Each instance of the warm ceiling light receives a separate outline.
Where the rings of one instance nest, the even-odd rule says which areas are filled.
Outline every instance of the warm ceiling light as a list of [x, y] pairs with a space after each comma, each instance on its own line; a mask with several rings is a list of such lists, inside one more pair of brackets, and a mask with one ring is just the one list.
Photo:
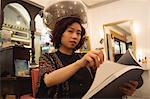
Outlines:
[[16, 24], [19, 25], [20, 25], [20, 21], [21, 19], [20, 18], [22, 17], [18, 16], [17, 15]]
[[62, 0], [58, 1], [53, 1], [55, 2], [51, 4], [44, 9], [44, 20], [46, 20], [45, 23], [50, 29], [53, 29], [56, 22], [61, 19], [65, 17], [72, 16], [78, 17], [82, 20], [82, 24], [86, 24], [87, 22], [87, 18], [86, 9], [87, 9], [85, 5], [84, 5], [82, 1], [78, 0]]
[[17, 20], [16, 23], [18, 25], [20, 25], [20, 21]]
[[78, 4], [76, 3], [78, 2], [74, 1], [74, 5]]

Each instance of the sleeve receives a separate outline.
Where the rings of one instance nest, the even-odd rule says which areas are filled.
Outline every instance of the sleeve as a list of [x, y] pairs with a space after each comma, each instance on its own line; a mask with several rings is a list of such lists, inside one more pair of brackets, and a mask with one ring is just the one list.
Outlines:
[[49, 73], [55, 70], [56, 68], [55, 67], [55, 63], [51, 56], [51, 54], [43, 54], [39, 59], [39, 64], [40, 74], [41, 78], [45, 73]]
[[50, 54], [46, 53], [48, 54], [43, 54], [39, 59], [39, 74], [38, 87], [36, 88], [38, 88], [36, 92], [36, 97], [39, 97], [37, 98], [42, 97], [47, 97], [48, 95], [48, 89], [49, 89], [51, 88], [47, 88], [45, 84], [43, 79], [45, 74], [45, 73], [49, 73], [55, 70], [56, 68], [55, 67], [55, 63], [51, 55], [52, 54]]
[[96, 70], [97, 69], [90, 68], [93, 76], [95, 79]]

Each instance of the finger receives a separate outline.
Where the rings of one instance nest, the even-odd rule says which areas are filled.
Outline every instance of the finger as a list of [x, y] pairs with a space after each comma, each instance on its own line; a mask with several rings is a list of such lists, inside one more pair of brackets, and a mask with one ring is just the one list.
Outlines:
[[94, 60], [89, 56], [88, 55], [86, 59], [88, 63], [87, 66], [89, 64], [90, 67], [93, 67], [94, 63]]
[[123, 90], [126, 94], [131, 95], [136, 91], [136, 87], [129, 83], [125, 83], [123, 86]]
[[99, 62], [101, 65], [104, 61], [104, 55], [102, 50], [100, 50], [95, 54], [97, 54], [99, 58]]
[[124, 87], [119, 88], [121, 89], [122, 93], [128, 96], [132, 96], [133, 95], [135, 91], [129, 89]]
[[92, 58], [87, 56], [86, 59], [86, 61], [90, 63], [92, 60]]
[[91, 53], [90, 56], [93, 60], [94, 62], [95, 67], [97, 68], [99, 65], [98, 56], [95, 54]]
[[133, 86], [136, 87], [138, 86], [138, 82], [136, 81], [132, 80], [128, 82]]
[[92, 60], [90, 64], [91, 67], [93, 67], [93, 69], [97, 69], [98, 65], [99, 67], [98, 57], [96, 55], [92, 54], [89, 55], [89, 56]]
[[104, 54], [102, 50], [94, 50], [96, 51], [91, 51], [91, 53], [96, 54], [98, 57], [99, 62], [101, 65], [104, 61]]
[[104, 61], [104, 54], [102, 50], [99, 52], [99, 56], [100, 55], [102, 61]]
[[125, 83], [124, 82], [123, 87], [125, 87], [129, 89], [133, 88], [134, 86], [128, 82], [129, 83]]
[[101, 50], [93, 50], [89, 52], [92, 53], [98, 55], [101, 53]]
[[100, 56], [99, 60], [99, 64], [102, 64], [103, 62], [102, 58]]
[[129, 81], [129, 82], [124, 84], [124, 88], [125, 87], [133, 91], [135, 91], [137, 86], [138, 86], [138, 82], [136, 81]]

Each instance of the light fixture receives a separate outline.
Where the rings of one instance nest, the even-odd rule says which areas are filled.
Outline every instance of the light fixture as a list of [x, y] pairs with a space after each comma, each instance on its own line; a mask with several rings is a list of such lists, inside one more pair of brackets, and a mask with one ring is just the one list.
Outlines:
[[18, 25], [20, 25], [20, 16], [17, 16], [16, 23]]
[[18, 25], [20, 25], [20, 21], [17, 20], [16, 23]]
[[60, 20], [65, 17], [72, 16], [79, 17], [82, 21], [82, 23], [83, 25], [87, 24], [87, 9], [85, 5], [84, 5], [82, 1], [78, 0], [61, 0], [57, 1], [59, 0], [56, 1], [54, 0], [54, 2], [50, 4], [46, 7], [45, 8], [43, 14], [44, 15], [43, 18], [45, 24], [51, 29], [53, 29], [55, 24], [58, 20]]

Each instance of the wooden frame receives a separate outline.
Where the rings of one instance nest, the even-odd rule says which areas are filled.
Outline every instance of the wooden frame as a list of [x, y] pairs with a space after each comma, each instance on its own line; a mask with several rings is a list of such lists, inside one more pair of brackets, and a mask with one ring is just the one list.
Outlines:
[[90, 41], [89, 36], [86, 36], [85, 39], [84, 43], [80, 50], [81, 52], [86, 53], [90, 50], [91, 50]]
[[[119, 24], [127, 22], [131, 23], [129, 24], [131, 36], [132, 37], [132, 41], [133, 53], [136, 57], [135, 52], [136, 54], [136, 41], [135, 34], [134, 34], [132, 26], [133, 26], [133, 20], [121, 20], [123, 21], [118, 21], [106, 24], [103, 25], [104, 35], [104, 44], [105, 42], [104, 47], [105, 45], [106, 59], [108, 60], [112, 60], [113, 62], [113, 57], [112, 59], [113, 56], [112, 51], [113, 53], [112, 44], [107, 44], [109, 43], [108, 39], [107, 34], [111, 36], [110, 32], [108, 33], [109, 32], [105, 29], [107, 26], [116, 25], [114, 24]], [[112, 40], [109, 41], [112, 42]], [[122, 41], [124, 41], [123, 39]]]

